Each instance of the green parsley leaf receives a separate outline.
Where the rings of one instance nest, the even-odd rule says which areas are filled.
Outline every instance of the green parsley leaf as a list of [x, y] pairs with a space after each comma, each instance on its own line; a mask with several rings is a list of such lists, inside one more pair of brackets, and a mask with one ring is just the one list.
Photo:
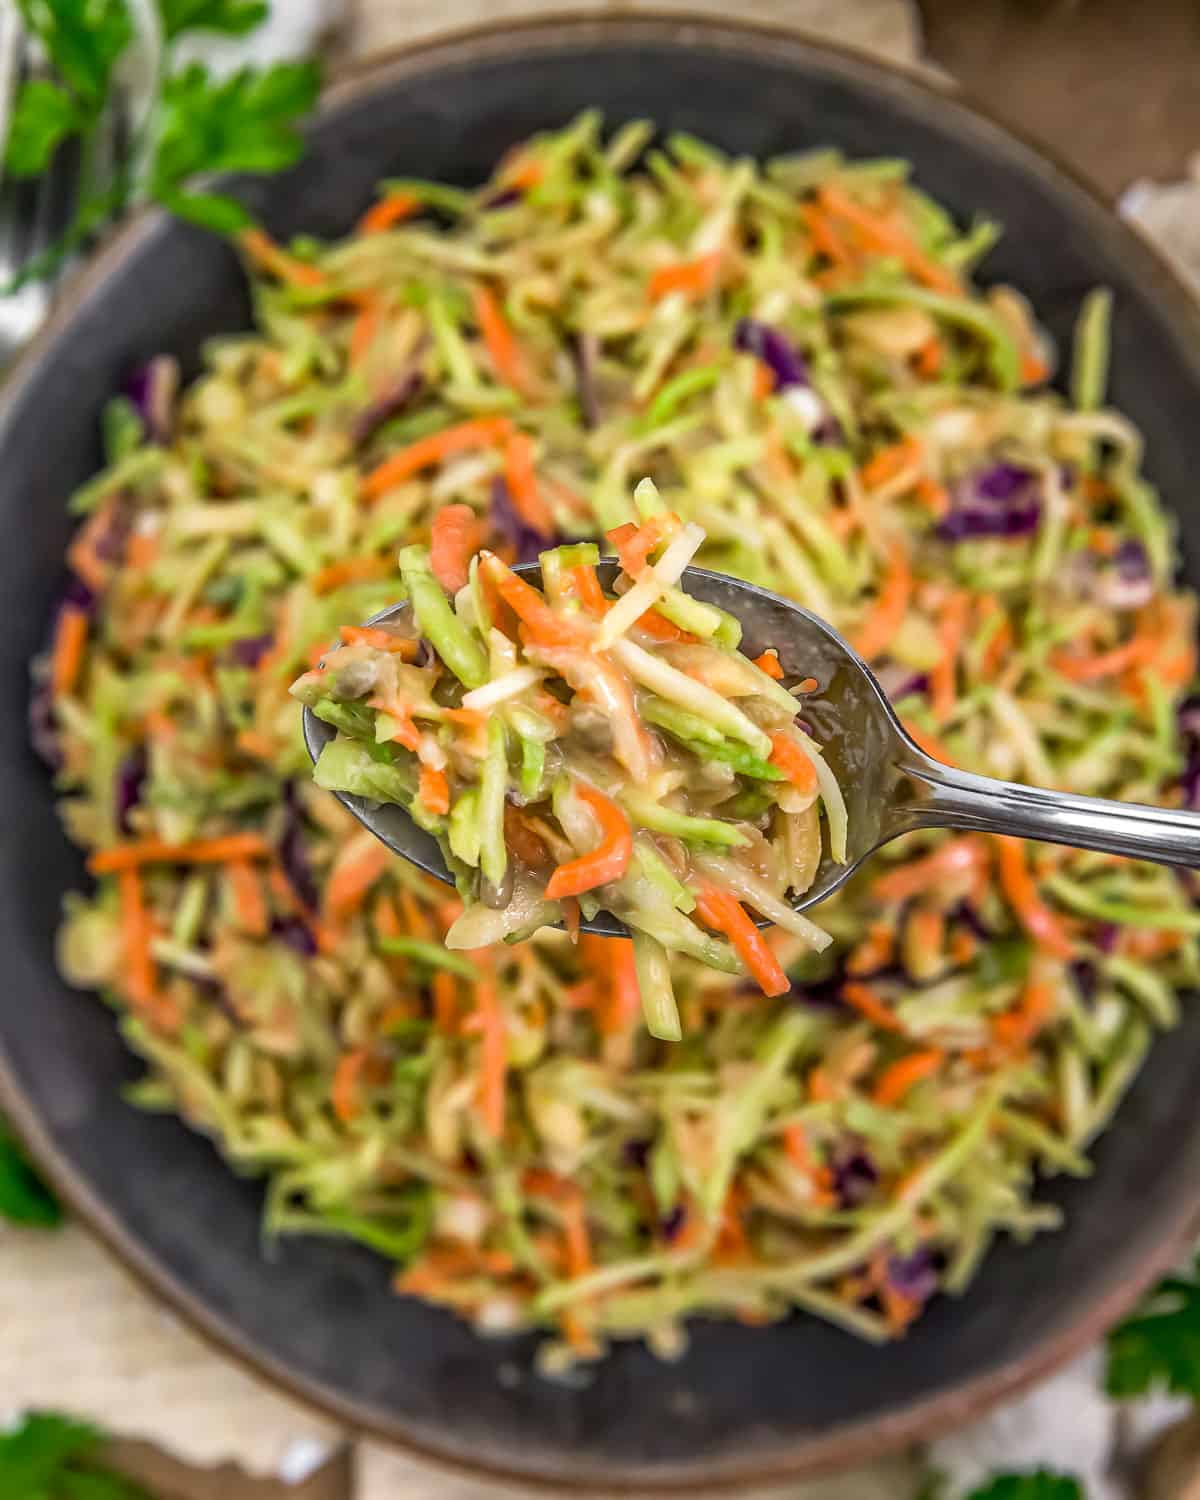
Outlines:
[[1200, 1257], [1191, 1274], [1167, 1277], [1146, 1297], [1134, 1315], [1113, 1329], [1108, 1337], [1107, 1393], [1117, 1397], [1133, 1397], [1163, 1386], [1168, 1392], [1200, 1399]]
[[108, 91], [113, 64], [131, 39], [132, 25], [126, 0], [18, 0], [18, 6], [27, 28], [41, 40], [66, 87], [86, 112], [96, 114], [102, 106]]
[[224, 195], [208, 193], [186, 193], [171, 191], [159, 191], [158, 200], [161, 205], [177, 216], [203, 228], [224, 234], [233, 233], [249, 225], [253, 221], [246, 209], [235, 200]]
[[212, 81], [205, 66], [195, 62], [167, 80], [163, 90], [158, 144], [150, 174], [150, 194], [161, 202], [198, 174], [224, 171], [275, 172], [294, 164], [304, 147], [294, 123], [314, 106], [319, 89], [320, 69], [315, 63], [287, 62], [257, 70], [244, 68], [221, 82]]
[[55, 1228], [62, 1222], [62, 1211], [56, 1199], [26, 1160], [15, 1138], [0, 1121], [0, 1217], [25, 1227]]
[[1085, 1500], [1084, 1493], [1076, 1478], [1041, 1469], [1025, 1474], [1011, 1474], [994, 1476], [988, 1483], [972, 1492], [966, 1500]]
[[256, 28], [269, 14], [269, 5], [261, 0], [158, 0], [158, 7], [162, 21], [165, 39], [169, 42], [184, 32], [198, 30], [238, 36], [244, 35]]
[[102, 1434], [92, 1426], [50, 1413], [31, 1413], [15, 1430], [0, 1435], [0, 1494], [20, 1497], [24, 1500], [56, 1500], [53, 1486], [62, 1469], [69, 1463], [93, 1451], [102, 1440]]
[[99, 1429], [57, 1414], [31, 1412], [15, 1430], [0, 1435], [0, 1495], [16, 1500], [153, 1500], [141, 1486], [91, 1459], [106, 1437]]
[[33, 79], [25, 83], [18, 94], [10, 126], [6, 157], [8, 168], [15, 177], [33, 177], [46, 169], [57, 147], [67, 136], [76, 132], [82, 123], [80, 111], [75, 101], [65, 89], [47, 80]]

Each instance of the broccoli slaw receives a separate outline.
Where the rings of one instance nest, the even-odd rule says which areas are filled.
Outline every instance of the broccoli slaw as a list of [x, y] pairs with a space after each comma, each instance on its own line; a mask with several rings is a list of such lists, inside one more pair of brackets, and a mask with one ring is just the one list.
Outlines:
[[451, 951], [517, 941], [560, 922], [576, 937], [582, 920], [607, 909], [630, 927], [634, 964], [646, 1026], [655, 1037], [678, 1041], [682, 1031], [670, 973], [670, 954], [685, 953], [725, 973], [748, 972], [767, 996], [788, 993], [789, 978], [742, 902], [821, 952], [830, 936], [788, 904], [808, 889], [821, 861], [823, 808], [833, 860], [846, 863], [847, 815], [841, 788], [798, 716], [817, 679], [786, 672], [776, 649], [752, 659], [738, 650], [742, 628], [736, 618], [677, 587], [706, 534], [665, 509], [651, 480], [643, 480], [633, 495], [639, 519], [607, 534], [620, 559], [613, 597], [601, 587], [596, 543], [571, 543], [541, 552], [539, 588], [478, 543], [479, 524], [468, 505], [444, 505], [433, 518], [430, 547], [406, 546], [399, 556], [405, 602], [370, 626], [341, 626], [340, 646], [294, 682], [290, 692], [337, 731], [314, 764], [317, 786], [398, 806], [437, 838], [465, 908], [445, 936]]
[[634, 1335], [672, 1353], [690, 1313], [769, 1321], [805, 1309], [872, 1340], [900, 1335], [937, 1291], [961, 1293], [994, 1238], [1054, 1228], [1034, 1174], [1088, 1172], [1087, 1152], [1196, 972], [1200, 916], [1182, 879], [1162, 868], [978, 835], [916, 834], [890, 847], [820, 913], [833, 942], [820, 954], [793, 931], [765, 938], [790, 984], [780, 997], [679, 953], [669, 959], [683, 1040], [662, 1043], [642, 1028], [632, 944], [547, 930], [523, 942], [452, 951], [444, 943], [462, 902], [391, 855], [311, 780], [289, 683], [321, 661], [340, 631], [396, 602], [397, 549], [425, 546], [446, 507], [466, 506], [488, 548], [509, 564], [636, 524], [632, 486], [649, 474], [668, 509], [706, 536], [696, 561], [795, 597], [838, 627], [876, 668], [910, 731], [933, 755], [994, 775], [1134, 801], [1196, 800], [1200, 731], [1192, 704], [1194, 600], [1174, 588], [1171, 526], [1141, 471], [1139, 434], [1105, 403], [1108, 295], [1093, 292], [1080, 314], [1068, 400], [1047, 387], [1052, 355], [1019, 294], [971, 281], [997, 231], [983, 222], [963, 233], [894, 160], [848, 162], [829, 150], [757, 165], [635, 123], [606, 138], [588, 115], [509, 154], [480, 189], [392, 181], [345, 241], [278, 246], [259, 230], [241, 240], [254, 290], [255, 328], [210, 343], [201, 377], [182, 390], [171, 360], [157, 359], [105, 415], [109, 465], [71, 501], [81, 520], [49, 652], [35, 665], [34, 742], [54, 765], [67, 832], [89, 850], [95, 890], [70, 896], [58, 947], [65, 976], [104, 993], [149, 1069], [132, 1096], [209, 1132], [235, 1167], [267, 1174], [267, 1229], [353, 1238], [396, 1262], [398, 1289], [448, 1306], [486, 1332], [546, 1328], [548, 1368]]

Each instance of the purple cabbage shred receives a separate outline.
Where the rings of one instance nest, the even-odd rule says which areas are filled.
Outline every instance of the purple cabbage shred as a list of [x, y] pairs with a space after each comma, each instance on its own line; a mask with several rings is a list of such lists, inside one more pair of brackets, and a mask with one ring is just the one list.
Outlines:
[[115, 807], [118, 829], [123, 834], [129, 834], [131, 830], [129, 815], [140, 802], [148, 772], [148, 763], [144, 745], [137, 745], [128, 751], [118, 765], [115, 775]]
[[272, 924], [272, 935], [301, 956], [312, 957], [318, 952], [317, 945], [308, 927], [298, 917], [275, 918]]
[[137, 411], [147, 436], [154, 443], [167, 443], [171, 437], [173, 405], [179, 382], [180, 373], [177, 361], [169, 355], [160, 355], [152, 358], [134, 371], [125, 384], [125, 393]]
[[859, 1206], [869, 1198], [879, 1179], [878, 1169], [861, 1143], [852, 1143], [834, 1155], [831, 1166], [834, 1188], [840, 1208], [851, 1209]]
[[507, 484], [503, 477], [498, 476], [492, 481], [489, 519], [493, 530], [506, 541], [513, 551], [517, 563], [535, 562], [541, 552], [561, 544], [562, 538], [554, 535], [546, 535], [526, 523], [516, 510]]
[[369, 405], [357, 414], [350, 425], [350, 440], [356, 448], [364, 446], [380, 427], [404, 410], [418, 394], [424, 383], [419, 372], [411, 370], [400, 378]]
[[927, 1248], [921, 1247], [908, 1256], [891, 1255], [887, 1263], [887, 1280], [893, 1291], [910, 1300], [924, 1304], [938, 1289], [938, 1268], [934, 1253]]
[[316, 883], [307, 855], [304, 826], [300, 802], [294, 783], [287, 782], [284, 789], [285, 823], [279, 846], [280, 863], [295, 895], [302, 906], [311, 913], [319, 907], [319, 895]]
[[1200, 810], [1200, 696], [1189, 696], [1177, 708], [1177, 722], [1184, 759], [1184, 767], [1181, 778], [1185, 807], [1192, 810]]
[[1037, 529], [1041, 515], [1041, 501], [1038, 491], [1038, 476], [1034, 471], [1006, 462], [1000, 462], [960, 481], [954, 487], [954, 506], [938, 524], [937, 532], [942, 539], [954, 542], [981, 537], [1018, 537], [1032, 535]]
[[233, 642], [230, 647], [230, 656], [237, 665], [250, 668], [256, 667], [264, 656], [270, 651], [274, 644], [274, 636], [270, 633], [265, 633], [257, 636], [245, 637]]
[[809, 387], [811, 383], [806, 362], [787, 337], [778, 330], [767, 324], [750, 318], [742, 318], [737, 324], [734, 334], [734, 347], [740, 351], [751, 353], [769, 368], [775, 377], [776, 389], [783, 390], [796, 386]]
[[48, 674], [43, 678], [35, 678], [28, 705], [28, 730], [31, 745], [40, 759], [55, 773], [63, 769], [64, 762], [59, 737], [53, 699]]

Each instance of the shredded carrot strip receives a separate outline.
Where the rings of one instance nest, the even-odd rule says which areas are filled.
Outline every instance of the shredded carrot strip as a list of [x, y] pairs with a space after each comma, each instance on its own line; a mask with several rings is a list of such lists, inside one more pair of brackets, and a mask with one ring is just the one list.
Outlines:
[[439, 583], [452, 595], [465, 587], [469, 579], [469, 562], [479, 543], [481, 531], [474, 512], [469, 506], [462, 504], [444, 505], [437, 513], [432, 524], [430, 549], [432, 570]]
[[888, 566], [877, 595], [857, 633], [853, 643], [860, 655], [869, 660], [883, 653], [891, 643], [907, 612], [912, 592], [913, 581], [907, 554], [899, 543], [893, 543], [888, 550]]
[[371, 1054], [369, 1048], [361, 1047], [343, 1055], [336, 1065], [331, 1086], [330, 1101], [335, 1115], [340, 1122], [349, 1123], [361, 1113], [362, 1106], [359, 1087], [362, 1076]]
[[150, 532], [134, 531], [130, 537], [126, 547], [125, 562], [132, 571], [145, 571], [156, 562], [161, 552], [161, 539], [158, 534]]
[[696, 912], [706, 924], [728, 936], [751, 974], [768, 997], [785, 993], [790, 989], [790, 982], [778, 959], [755, 924], [733, 895], [711, 884], [705, 884], [696, 891]]
[[888, 1066], [881, 1075], [873, 1092], [873, 1102], [882, 1107], [890, 1107], [899, 1103], [915, 1085], [936, 1073], [944, 1062], [944, 1055], [939, 1049], [931, 1048], [911, 1053]]
[[856, 258], [827, 217], [814, 202], [801, 205], [801, 215], [815, 250], [829, 260], [835, 269], [843, 271], [854, 269]]
[[871, 886], [871, 894], [878, 901], [888, 903], [905, 901], [930, 889], [936, 889], [949, 880], [980, 870], [988, 864], [988, 847], [978, 835], [967, 834], [950, 840], [930, 854], [912, 861], [876, 879]]
[[79, 530], [67, 551], [67, 560], [70, 567], [94, 593], [100, 593], [106, 586], [110, 570], [109, 566], [99, 555], [97, 549], [101, 539], [109, 532], [116, 506], [115, 500], [109, 500], [97, 510]]
[[495, 295], [487, 287], [477, 286], [473, 293], [473, 306], [490, 360], [497, 376], [501, 381], [526, 396], [531, 395], [531, 380], [526, 359]]
[[944, 349], [941, 341], [936, 335], [925, 342], [917, 352], [914, 364], [915, 371], [925, 379], [935, 379], [944, 367]]
[[607, 537], [617, 552], [622, 569], [631, 577], [637, 578], [646, 567], [650, 554], [664, 542], [673, 538], [680, 531], [680, 523], [676, 515], [664, 514], [652, 516], [639, 526], [627, 523], [608, 532]]
[[356, 224], [355, 233], [362, 235], [371, 235], [385, 232], [414, 214], [420, 207], [420, 200], [410, 193], [394, 192], [381, 199], [365, 211]]
[[424, 806], [433, 814], [445, 814], [449, 812], [450, 804], [449, 784], [445, 771], [422, 765], [419, 772], [418, 795]]
[[151, 923], [145, 904], [140, 872], [130, 865], [118, 871], [118, 891], [123, 949], [127, 974], [127, 986], [131, 1000], [140, 1007], [152, 1011], [159, 998], [156, 987], [154, 966], [151, 950]]
[[1022, 386], [1028, 386], [1040, 384], [1046, 380], [1050, 372], [1046, 363], [1034, 350], [1024, 350], [1021, 356], [1020, 367], [1020, 381]]
[[569, 579], [572, 590], [585, 610], [596, 618], [602, 616], [607, 610], [609, 601], [605, 598], [594, 567], [587, 565], [578, 565], [569, 570]]
[[475, 997], [481, 1037], [478, 1103], [483, 1126], [493, 1139], [499, 1140], [503, 1135], [505, 1120], [505, 1094], [507, 1063], [507, 1042], [504, 1018], [498, 996], [490, 956], [486, 950], [472, 952], [471, 957], [480, 967], [481, 975], [475, 986]]
[[360, 909], [370, 889], [386, 870], [391, 859], [390, 851], [370, 833], [353, 837], [339, 851], [326, 882], [323, 903], [326, 916], [333, 921], [340, 921]]
[[997, 836], [1000, 884], [1006, 899], [1023, 926], [1038, 946], [1057, 957], [1067, 960], [1074, 956], [1074, 945], [1060, 917], [1042, 902], [1026, 862], [1023, 841], [1007, 836]]
[[322, 595], [329, 593], [349, 583], [366, 581], [387, 576], [393, 569], [392, 563], [385, 559], [373, 557], [363, 557], [341, 560], [330, 564], [310, 576], [308, 583], [315, 594]]
[[350, 369], [360, 369], [379, 332], [383, 315], [382, 304], [378, 296], [368, 295], [363, 297], [351, 330], [348, 355]]
[[866, 937], [853, 949], [846, 962], [847, 972], [853, 975], [866, 975], [886, 966], [892, 959], [895, 948], [895, 931], [887, 922], [875, 922], [870, 925]]
[[457, 988], [455, 977], [447, 971], [439, 969], [435, 972], [432, 985], [434, 1008], [434, 1024], [437, 1031], [444, 1035], [452, 1034], [456, 1028], [457, 1020]]
[[547, 605], [541, 594], [512, 572], [492, 554], [483, 553], [484, 571], [502, 598], [527, 628], [531, 638], [542, 644], [578, 646], [585, 644], [586, 639], [580, 626], [569, 617], [557, 612]]
[[957, 277], [945, 267], [924, 253], [907, 232], [886, 219], [864, 207], [837, 185], [825, 184], [819, 190], [819, 201], [827, 213], [852, 227], [863, 245], [870, 252], [898, 259], [914, 278], [930, 288], [949, 295], [961, 295], [962, 287]]
[[708, 294], [716, 286], [721, 267], [722, 255], [719, 250], [689, 261], [679, 262], [659, 268], [651, 276], [648, 283], [648, 292], [651, 300], [657, 301], [677, 291], [691, 300]]
[[447, 458], [472, 449], [495, 446], [503, 442], [511, 430], [511, 421], [502, 415], [470, 419], [419, 439], [388, 457], [363, 479], [361, 493], [365, 499], [372, 500], [424, 469], [440, 463]]
[[380, 628], [367, 626], [342, 626], [339, 630], [339, 636], [342, 643], [348, 646], [362, 645], [398, 655], [407, 660], [415, 658], [418, 650], [418, 643], [412, 639], [396, 635]]
[[1020, 1050], [1036, 1038], [1054, 1012], [1054, 988], [1043, 978], [1034, 974], [1022, 990], [1019, 1005], [995, 1018], [991, 1028], [994, 1041], [1005, 1050]]
[[552, 875], [546, 887], [546, 898], [552, 901], [565, 896], [575, 896], [622, 878], [626, 872], [632, 853], [632, 834], [628, 819], [622, 809], [611, 799], [585, 782], [576, 780], [573, 791], [585, 803], [600, 826], [601, 841], [595, 849], [559, 866]]
[[915, 496], [932, 516], [939, 520], [947, 515], [951, 507], [951, 500], [949, 492], [944, 485], [939, 484], [927, 475], [921, 475], [914, 486]]
[[533, 460], [534, 447], [532, 438], [524, 432], [514, 431], [509, 434], [505, 446], [505, 477], [514, 507], [527, 524], [544, 535], [553, 535], [557, 529], [553, 517], [539, 491]]
[[52, 651], [50, 670], [50, 682], [52, 694], [56, 698], [68, 696], [75, 688], [83, 668], [88, 632], [88, 620], [85, 611], [67, 604], [61, 609]]
[[1159, 643], [1152, 635], [1141, 633], [1122, 645], [1108, 651], [1090, 656], [1079, 656], [1063, 652], [1051, 653], [1050, 663], [1060, 674], [1075, 682], [1086, 683], [1113, 676], [1145, 664], [1151, 660]]
[[762, 400], [769, 396], [775, 389], [776, 379], [774, 373], [770, 367], [761, 361], [756, 361], [754, 366], [753, 385], [753, 394], [756, 399]]
[[607, 960], [609, 983], [607, 996], [599, 1017], [600, 1030], [607, 1035], [624, 1033], [634, 1024], [641, 1013], [641, 999], [635, 966], [632, 942], [626, 938], [601, 939], [604, 951], [603, 958]]
[[891, 1009], [874, 988], [857, 980], [844, 983], [840, 992], [845, 1001], [874, 1024], [884, 1030], [899, 1032], [903, 1030], [902, 1025]]
[[173, 844], [155, 837], [119, 845], [95, 852], [88, 861], [88, 868], [94, 875], [113, 873], [151, 863], [197, 864], [202, 863], [223, 863], [234, 860], [267, 858], [272, 848], [260, 834], [248, 832]]
[[815, 795], [818, 787], [817, 773], [812, 761], [789, 734], [781, 730], [771, 733], [770, 738], [772, 747], [770, 762], [786, 776], [789, 782], [803, 793]]
[[758, 657], [754, 659], [754, 664], [776, 681], [782, 680], [785, 674], [779, 660], [778, 654], [775, 648], [769, 648]]
[[326, 278], [318, 268], [308, 264], [291, 255], [274, 242], [261, 228], [253, 227], [242, 231], [239, 237], [240, 244], [250, 258], [261, 268], [281, 280], [297, 287], [312, 288], [326, 285]]
[[942, 654], [930, 673], [931, 699], [934, 715], [940, 722], [950, 717], [956, 706], [956, 677], [958, 660], [966, 630], [971, 604], [971, 595], [965, 590], [956, 590], [949, 595], [942, 608], [939, 626]]
[[238, 924], [242, 930], [250, 935], [260, 937], [266, 935], [269, 929], [269, 916], [265, 897], [257, 874], [251, 862], [245, 859], [230, 861], [227, 867], [227, 874], [236, 912]]
[[879, 488], [922, 460], [924, 452], [923, 446], [917, 438], [908, 436], [876, 453], [860, 471], [860, 480], [867, 490]]

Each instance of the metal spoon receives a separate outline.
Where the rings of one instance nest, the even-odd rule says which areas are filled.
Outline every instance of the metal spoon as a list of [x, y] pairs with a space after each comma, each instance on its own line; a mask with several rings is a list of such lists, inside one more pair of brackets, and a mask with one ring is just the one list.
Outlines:
[[[828, 898], [877, 848], [906, 832], [924, 828], [952, 828], [1012, 835], [1192, 868], [1200, 868], [1200, 813], [1088, 797], [1011, 783], [952, 768], [921, 751], [902, 726], [872, 670], [828, 624], [792, 601], [725, 575], [690, 566], [681, 583], [687, 593], [737, 616], [743, 627], [742, 650], [753, 657], [774, 646], [787, 678], [815, 677], [818, 687], [797, 704], [843, 790], [848, 812], [848, 861], [838, 865], [826, 854], [809, 889], [792, 904], [802, 911]], [[339, 800], [386, 845], [441, 881], [450, 881], [438, 844], [395, 805], [382, 806], [339, 793]], [[304, 737], [314, 762], [335, 731], [305, 708]], [[583, 929], [606, 935], [624, 934], [624, 923], [602, 911]], [[619, 570], [614, 562], [600, 563], [601, 582], [610, 585]], [[540, 575], [535, 563], [514, 570], [535, 581]], [[377, 624], [395, 612], [389, 609], [367, 623]]]

